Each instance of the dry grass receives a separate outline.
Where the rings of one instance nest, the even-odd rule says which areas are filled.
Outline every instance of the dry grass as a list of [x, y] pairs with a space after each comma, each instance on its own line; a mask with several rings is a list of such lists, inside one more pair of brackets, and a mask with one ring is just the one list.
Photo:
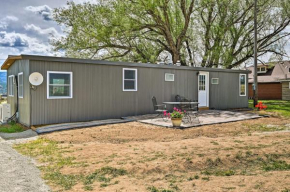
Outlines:
[[67, 190], [72, 191], [149, 191], [153, 192], [186, 191], [281, 191], [290, 189], [289, 179], [290, 175], [290, 132], [278, 132], [289, 128], [290, 120], [278, 118], [264, 118], [253, 120], [208, 126], [183, 130], [178, 130], [158, 127], [135, 122], [59, 132], [43, 135], [41, 139], [30, 143], [16, 146], [17, 150], [25, 154], [32, 156], [37, 159], [46, 179], [55, 191]]

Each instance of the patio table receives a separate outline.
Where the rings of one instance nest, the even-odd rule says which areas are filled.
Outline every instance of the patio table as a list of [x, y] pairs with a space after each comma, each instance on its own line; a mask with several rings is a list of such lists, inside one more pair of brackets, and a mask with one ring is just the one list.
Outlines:
[[[183, 102], [163, 102], [163, 104], [172, 105], [197, 105], [197, 111], [198, 109], [198, 104], [200, 103], [196, 102], [191, 102], [185, 101]], [[185, 114], [184, 114], [186, 118], [187, 120], [188, 118], [188, 122], [191, 122], [191, 118], [189, 112], [186, 110]], [[182, 110], [184, 110], [183, 108]]]
[[180, 105], [185, 104], [183, 105], [196, 104], [200, 104], [197, 102], [163, 102], [163, 104], [174, 105]]

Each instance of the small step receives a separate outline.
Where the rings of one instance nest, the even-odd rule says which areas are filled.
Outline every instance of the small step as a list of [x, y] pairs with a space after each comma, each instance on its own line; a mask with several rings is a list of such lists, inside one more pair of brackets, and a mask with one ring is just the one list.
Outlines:
[[198, 111], [209, 110], [209, 107], [199, 107], [198, 109], [200, 110]]

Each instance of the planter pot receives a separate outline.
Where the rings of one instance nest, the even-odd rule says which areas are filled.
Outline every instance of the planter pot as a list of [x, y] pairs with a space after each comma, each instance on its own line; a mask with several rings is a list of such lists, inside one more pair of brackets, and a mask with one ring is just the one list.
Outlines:
[[180, 126], [182, 122], [182, 118], [173, 118], [171, 120], [174, 128], [175, 127], [180, 127]]

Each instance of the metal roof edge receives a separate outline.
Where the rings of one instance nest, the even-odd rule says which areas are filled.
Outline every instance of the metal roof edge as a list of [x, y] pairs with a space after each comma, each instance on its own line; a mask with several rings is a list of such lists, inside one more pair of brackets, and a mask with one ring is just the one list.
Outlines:
[[13, 55], [8, 55], [8, 57], [4, 62], [1, 67], [2, 70], [7, 70], [11, 67], [9, 66], [12, 66], [16, 59], [17, 60], [22, 59], [22, 56], [20, 55], [17, 56]]
[[[205, 71], [225, 72], [238, 73], [251, 73], [251, 71], [249, 70], [237, 70], [229, 69], [209, 68], [197, 67], [181, 66], [177, 66], [161, 65], [157, 64], [139, 63], [112, 61], [101, 60], [83, 59], [74, 58], [60, 57], [47, 56], [33, 55], [29, 55], [23, 54], [19, 56], [16, 57], [21, 57], [19, 58], [24, 59], [38, 61], [44, 61], [61, 62], [78, 63], [91, 64], [108, 65], [117, 66], [136, 67], [151, 68], [172, 69], [184, 70]], [[6, 61], [9, 60], [9, 56]], [[11, 63], [10, 65], [7, 69], [12, 65]], [[4, 63], [1, 68], [3, 67], [5, 63]]]

